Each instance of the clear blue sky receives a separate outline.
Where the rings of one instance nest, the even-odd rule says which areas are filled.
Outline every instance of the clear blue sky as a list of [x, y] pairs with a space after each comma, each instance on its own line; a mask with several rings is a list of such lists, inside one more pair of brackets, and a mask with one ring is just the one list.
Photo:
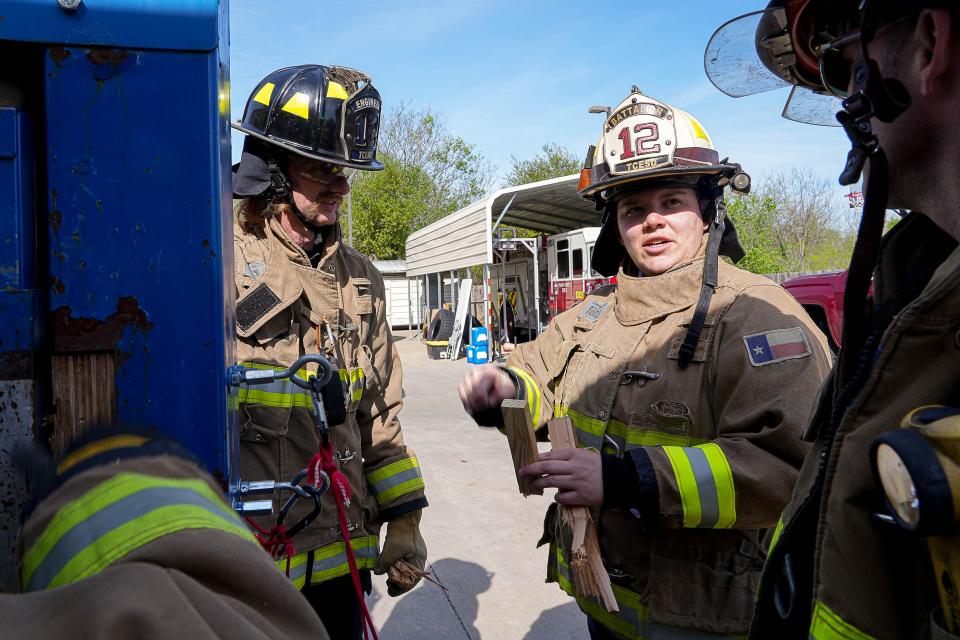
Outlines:
[[[608, 3], [534, 0], [420, 0], [345, 2], [314, 0], [231, 0], [231, 78], [233, 119], [238, 119], [251, 89], [266, 74], [279, 67], [304, 63], [340, 64], [357, 68], [371, 75], [383, 98], [385, 109], [405, 101], [414, 109], [431, 108], [443, 116], [451, 132], [476, 145], [500, 177], [509, 169], [511, 155], [530, 158], [544, 142], [557, 142], [581, 155], [599, 136], [602, 117], [586, 113], [590, 104], [616, 105], [635, 83], [647, 94], [693, 113], [705, 126], [721, 155], [741, 163], [753, 176], [795, 166], [809, 168], [834, 182], [843, 165], [848, 144], [842, 130], [794, 123], [779, 117], [788, 93], [785, 89], [742, 99], [730, 99], [711, 86], [703, 71], [703, 50], [714, 29], [730, 18], [765, 6], [765, 0], [643, 2]], [[234, 135], [234, 157], [238, 156], [240, 138]]]

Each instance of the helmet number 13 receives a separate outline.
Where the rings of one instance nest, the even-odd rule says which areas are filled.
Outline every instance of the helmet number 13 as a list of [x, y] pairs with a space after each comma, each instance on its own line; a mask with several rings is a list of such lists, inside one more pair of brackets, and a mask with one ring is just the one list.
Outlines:
[[643, 134], [637, 136], [634, 144], [631, 144], [630, 126], [623, 128], [618, 135], [623, 144], [623, 152], [620, 156], [621, 160], [629, 159], [638, 155], [642, 155], [659, 152], [661, 148], [660, 144], [654, 142], [659, 139], [659, 130], [657, 124], [653, 123], [646, 123], [633, 125], [633, 133], [638, 134]]

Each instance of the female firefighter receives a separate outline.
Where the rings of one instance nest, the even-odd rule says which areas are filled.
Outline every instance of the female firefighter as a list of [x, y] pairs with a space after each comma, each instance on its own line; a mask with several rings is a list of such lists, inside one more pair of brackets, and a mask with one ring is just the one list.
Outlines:
[[[602, 229], [592, 258], [592, 268], [618, 283], [592, 291], [578, 306], [558, 316], [537, 340], [519, 346], [504, 366], [492, 365], [476, 370], [461, 383], [460, 395], [465, 408], [482, 423], [495, 424], [496, 409], [505, 398], [526, 399], [540, 436], [549, 417], [570, 416], [575, 427], [580, 449], [541, 454], [539, 461], [520, 470], [539, 488], [557, 488], [556, 502], [591, 506], [598, 523], [601, 551], [620, 608], [611, 614], [595, 599], [577, 597], [593, 638], [709, 637], [744, 634], [750, 623], [756, 585], [765, 554], [762, 539], [789, 499], [807, 446], [799, 436], [831, 362], [825, 338], [797, 302], [774, 282], [718, 260], [718, 253], [737, 260], [743, 255], [723, 202], [725, 185], [746, 189], [750, 181], [737, 164], [722, 162], [701, 124], [688, 114], [645, 95], [634, 87], [629, 96], [607, 115], [601, 140], [583, 176], [580, 193], [603, 210]], [[569, 572], [569, 535], [563, 535], [553, 506], [545, 520], [545, 539], [550, 542], [548, 579], [576, 598]]]

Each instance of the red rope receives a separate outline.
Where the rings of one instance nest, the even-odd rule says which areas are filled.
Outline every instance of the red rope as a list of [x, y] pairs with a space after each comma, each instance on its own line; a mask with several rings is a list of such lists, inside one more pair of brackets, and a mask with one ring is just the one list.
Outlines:
[[336, 464], [333, 459], [333, 448], [329, 443], [325, 446], [321, 443], [319, 452], [315, 454], [308, 465], [308, 475], [307, 480], [316, 487], [321, 486], [320, 470], [326, 472], [330, 481], [330, 487], [333, 492], [337, 510], [338, 521], [345, 546], [345, 550], [359, 606], [361, 610], [361, 623], [365, 640], [370, 640], [371, 635], [374, 640], [380, 640], [373, 624], [371, 616], [366, 606], [358, 568], [351, 542], [347, 525], [346, 506], [350, 505], [351, 491], [351, 486]]
[[247, 523], [255, 529], [254, 536], [264, 549], [275, 559], [286, 558], [286, 575], [289, 579], [291, 558], [297, 553], [292, 540], [288, 535], [286, 527], [281, 524], [273, 526], [269, 531], [261, 527], [251, 518], [246, 518]]

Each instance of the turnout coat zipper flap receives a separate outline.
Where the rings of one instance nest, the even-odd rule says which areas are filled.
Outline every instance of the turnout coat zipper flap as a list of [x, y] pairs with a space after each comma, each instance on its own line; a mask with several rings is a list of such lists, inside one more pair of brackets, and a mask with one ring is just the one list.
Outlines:
[[[331, 438], [342, 470], [354, 490], [347, 512], [352, 543], [360, 569], [374, 569], [378, 552], [378, 535], [381, 524], [399, 515], [427, 506], [419, 463], [412, 449], [405, 445], [397, 415], [402, 405], [402, 370], [387, 320], [382, 276], [364, 256], [342, 243], [339, 225], [334, 225], [326, 235], [317, 266], [312, 266], [305, 252], [288, 238], [277, 220], [271, 219], [250, 234], [235, 224], [235, 274], [237, 290], [238, 360], [243, 366], [287, 368], [302, 354], [323, 352], [339, 370], [347, 401], [347, 422], [330, 426]], [[242, 476], [248, 480], [292, 478], [319, 449], [309, 393], [284, 380], [270, 385], [244, 387], [238, 392]], [[298, 554], [291, 563], [290, 578], [297, 584], [317, 583], [349, 573], [332, 494], [326, 493], [320, 516], [294, 539]], [[289, 513], [287, 522], [296, 522], [312, 509], [302, 500]], [[268, 529], [274, 522], [266, 516], [257, 522]], [[286, 496], [275, 496], [276, 508]]]
[[[703, 267], [702, 256], [656, 277], [631, 277], [620, 271], [617, 285], [593, 291], [580, 305], [557, 317], [541, 338], [518, 347], [506, 365], [527, 400], [537, 429], [543, 429], [548, 417], [566, 415], [572, 417], [580, 445], [632, 460], [639, 482], [629, 487], [605, 487], [605, 495], [625, 490], [634, 494], [629, 508], [602, 508], [598, 515], [602, 555], [622, 611], [611, 615], [596, 601], [578, 597], [581, 609], [622, 637], [647, 638], [659, 628], [743, 635], [749, 626], [764, 550], [763, 535], [776, 521], [791, 492], [807, 446], [799, 437], [831, 362], [825, 338], [796, 301], [772, 281], [720, 262], [719, 282], [691, 363], [682, 371], [676, 360], [699, 294]], [[569, 573], [569, 542], [549, 512], [544, 535], [551, 543], [548, 577], [574, 596]]]

